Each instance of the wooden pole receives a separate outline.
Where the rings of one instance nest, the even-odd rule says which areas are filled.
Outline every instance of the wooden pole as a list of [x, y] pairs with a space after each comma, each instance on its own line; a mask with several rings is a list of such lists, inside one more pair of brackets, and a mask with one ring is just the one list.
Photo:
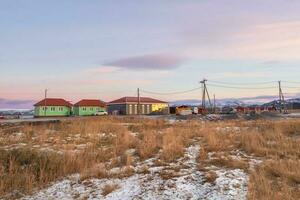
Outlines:
[[47, 90], [46, 88], [44, 93], [45, 93], [44, 107], [44, 116], [46, 116], [46, 115], [47, 106], [46, 108], [47, 104], [46, 105], [47, 98]]
[[204, 112], [206, 105], [205, 106], [206, 94], [206, 88], [205, 81], [207, 80], [203, 79], [203, 80], [199, 82], [202, 84], [203, 91], [202, 92], [202, 106], [203, 112]]
[[137, 89], [137, 93], [138, 103], [137, 110], [137, 114], [140, 115], [140, 91], [138, 87]]
[[214, 109], [214, 115], [216, 112], [216, 103], [215, 94], [213, 95], [214, 97], [214, 106], [213, 111]]

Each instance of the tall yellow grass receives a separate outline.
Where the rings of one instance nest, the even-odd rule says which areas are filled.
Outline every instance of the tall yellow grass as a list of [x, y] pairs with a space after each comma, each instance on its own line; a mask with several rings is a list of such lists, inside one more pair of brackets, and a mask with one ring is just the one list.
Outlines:
[[[43, 187], [53, 181], [74, 173], [80, 173], [82, 179], [93, 177], [110, 177], [109, 169], [113, 167], [126, 167], [120, 177], [130, 176], [133, 172], [130, 166], [135, 164], [136, 159], [144, 160], [158, 155], [161, 163], [174, 162], [184, 154], [185, 148], [195, 141], [201, 141], [199, 159], [200, 164], [211, 165], [248, 170], [249, 166], [245, 161], [235, 160], [227, 156], [233, 151], [238, 149], [250, 155], [256, 156], [264, 162], [254, 170], [250, 172], [249, 189], [248, 199], [297, 199], [300, 195], [299, 189], [300, 169], [299, 159], [300, 155], [300, 120], [278, 121], [240, 121], [204, 122], [193, 120], [170, 124], [163, 120], [154, 120], [132, 117], [117, 118], [113, 117], [106, 117], [102, 118], [89, 118], [64, 122], [56, 124], [38, 125], [28, 125], [6, 129], [0, 129], [0, 198], [16, 190], [25, 193], [30, 193], [36, 188]], [[208, 152], [215, 152], [218, 157], [208, 160]], [[216, 177], [210, 172], [207, 180], [212, 182]], [[19, 132], [24, 133], [20, 136], [13, 135]], [[128, 150], [133, 150], [134, 154], [128, 154]]]

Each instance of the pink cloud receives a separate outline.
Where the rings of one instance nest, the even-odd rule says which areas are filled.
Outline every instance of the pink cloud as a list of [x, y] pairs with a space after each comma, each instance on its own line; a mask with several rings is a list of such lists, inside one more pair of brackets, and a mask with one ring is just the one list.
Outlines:
[[279, 60], [299, 60], [300, 44], [300, 21], [288, 21], [284, 22], [280, 22], [243, 26], [239, 29], [232, 29], [228, 34], [227, 30], [220, 42], [212, 42], [203, 46], [196, 42], [193, 44], [190, 43], [183, 52], [183, 54], [191, 59], [196, 58], [237, 59], [256, 59]]

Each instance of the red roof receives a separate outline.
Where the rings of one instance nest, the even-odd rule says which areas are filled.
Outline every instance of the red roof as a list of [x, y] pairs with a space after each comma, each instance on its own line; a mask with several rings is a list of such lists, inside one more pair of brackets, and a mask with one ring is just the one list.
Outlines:
[[95, 106], [106, 107], [106, 103], [100, 100], [90, 99], [84, 99], [80, 101], [73, 105], [76, 106]]
[[36, 106], [63, 106], [72, 107], [72, 104], [69, 102], [63, 99], [59, 98], [48, 98], [44, 99], [33, 105]]
[[[122, 97], [122, 98], [109, 102], [109, 104], [119, 104], [134, 103], [138, 103], [138, 97]], [[148, 97], [140, 97], [140, 103], [167, 103], [167, 102], [155, 99]]]

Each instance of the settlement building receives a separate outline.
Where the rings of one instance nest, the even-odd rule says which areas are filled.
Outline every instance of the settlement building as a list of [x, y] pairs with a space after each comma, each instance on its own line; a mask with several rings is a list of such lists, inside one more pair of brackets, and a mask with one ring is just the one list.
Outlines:
[[[108, 113], [113, 114], [129, 115], [144, 114], [156, 114], [154, 113], [163, 114], [167, 114], [168, 112], [168, 102], [163, 101], [147, 97], [139, 97], [141, 98], [135, 97], [122, 97], [122, 98], [112, 101], [108, 103]], [[138, 105], [140, 105], [139, 109], [138, 110]]]
[[100, 100], [90, 99], [84, 99], [74, 104], [73, 110], [74, 114], [74, 115], [81, 116], [86, 116], [95, 115], [97, 112], [106, 111], [106, 103]]
[[72, 104], [69, 102], [63, 99], [59, 98], [48, 98], [44, 99], [35, 104], [34, 105], [34, 116], [37, 117], [42, 117], [61, 116], [70, 116], [72, 111]]

